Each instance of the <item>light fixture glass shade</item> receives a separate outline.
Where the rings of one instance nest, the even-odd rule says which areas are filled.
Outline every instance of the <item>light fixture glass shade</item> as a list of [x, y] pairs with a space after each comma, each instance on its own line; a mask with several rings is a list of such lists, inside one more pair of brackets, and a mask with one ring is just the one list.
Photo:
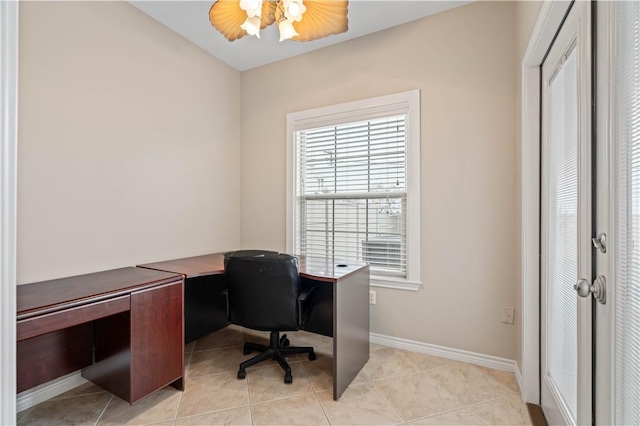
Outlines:
[[250, 35], [254, 35], [258, 38], [260, 38], [260, 29], [261, 21], [260, 17], [257, 16], [247, 17], [244, 23], [239, 27], [246, 31]]
[[293, 21], [286, 19], [278, 23], [279, 33], [280, 31], [280, 37], [279, 41], [283, 41], [287, 39], [290, 39], [298, 35], [293, 26]]
[[302, 18], [302, 14], [306, 11], [306, 7], [303, 3], [303, 0], [283, 0], [284, 14], [286, 18], [299, 23]]
[[248, 17], [261, 17], [262, 7], [262, 0], [240, 0], [240, 8], [246, 11]]

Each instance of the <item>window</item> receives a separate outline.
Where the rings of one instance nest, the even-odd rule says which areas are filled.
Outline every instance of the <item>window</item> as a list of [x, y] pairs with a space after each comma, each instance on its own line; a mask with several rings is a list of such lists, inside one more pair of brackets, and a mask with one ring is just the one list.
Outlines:
[[419, 90], [288, 114], [287, 119], [288, 135], [287, 226], [287, 251], [298, 254], [369, 263], [371, 267], [372, 285], [415, 290], [420, 287], [420, 131]]

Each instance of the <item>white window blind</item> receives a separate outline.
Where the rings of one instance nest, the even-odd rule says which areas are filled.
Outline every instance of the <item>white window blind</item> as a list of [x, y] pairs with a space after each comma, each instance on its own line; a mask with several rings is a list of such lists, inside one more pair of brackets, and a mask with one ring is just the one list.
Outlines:
[[406, 250], [406, 121], [407, 115], [396, 115], [374, 119], [296, 131], [299, 196], [297, 206], [297, 237], [295, 242], [296, 252], [307, 255], [335, 258], [369, 263], [378, 274], [406, 277], [407, 261]]
[[615, 83], [614, 106], [616, 115], [614, 133], [617, 144], [618, 159], [617, 198], [617, 247], [615, 297], [616, 344], [615, 355], [615, 424], [626, 425], [640, 425], [640, 2], [618, 2], [616, 17], [616, 39], [617, 51], [615, 67]]
[[577, 53], [574, 47], [552, 77], [549, 87], [548, 115], [549, 128], [548, 159], [549, 166], [548, 215], [548, 292], [546, 304], [549, 311], [548, 346], [547, 358], [548, 374], [565, 401], [573, 419], [577, 419], [578, 361], [578, 319], [576, 295], [572, 287], [578, 277], [578, 112]]
[[371, 285], [418, 291], [420, 284], [420, 99], [418, 90], [405, 92], [293, 113], [287, 114], [288, 144], [287, 218], [287, 250], [295, 254], [331, 258], [337, 260], [369, 263], [371, 267]]

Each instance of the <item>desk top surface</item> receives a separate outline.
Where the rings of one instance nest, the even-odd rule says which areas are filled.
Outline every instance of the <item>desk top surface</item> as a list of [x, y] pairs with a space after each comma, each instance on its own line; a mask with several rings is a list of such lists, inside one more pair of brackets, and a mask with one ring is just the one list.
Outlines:
[[[139, 267], [182, 274], [187, 278], [189, 278], [212, 275], [220, 275], [224, 273], [224, 253], [215, 253], [211, 254], [139, 265]], [[336, 261], [332, 259], [315, 257], [297, 256], [299, 260], [300, 276], [320, 281], [335, 282], [363, 269], [368, 268], [368, 264], [360, 263]]]
[[100, 300], [146, 287], [160, 285], [182, 279], [182, 276], [172, 273], [133, 267], [127, 267], [118, 269], [22, 285], [17, 286], [17, 315], [19, 319], [43, 313], [50, 312]]

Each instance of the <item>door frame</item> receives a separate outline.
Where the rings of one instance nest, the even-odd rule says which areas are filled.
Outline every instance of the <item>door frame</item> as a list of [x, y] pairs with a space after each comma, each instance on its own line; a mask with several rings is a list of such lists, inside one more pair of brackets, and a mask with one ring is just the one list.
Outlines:
[[521, 298], [522, 314], [521, 363], [520, 367], [522, 399], [526, 402], [540, 404], [540, 190], [541, 133], [540, 129], [541, 117], [541, 65], [571, 5], [571, 1], [550, 1], [543, 4], [521, 63], [522, 90], [521, 95], [521, 159]]
[[18, 50], [18, 1], [0, 1], [0, 95], [0, 225], [0, 384], [0, 424], [16, 424], [16, 419], [16, 247], [17, 171], [17, 152]]

